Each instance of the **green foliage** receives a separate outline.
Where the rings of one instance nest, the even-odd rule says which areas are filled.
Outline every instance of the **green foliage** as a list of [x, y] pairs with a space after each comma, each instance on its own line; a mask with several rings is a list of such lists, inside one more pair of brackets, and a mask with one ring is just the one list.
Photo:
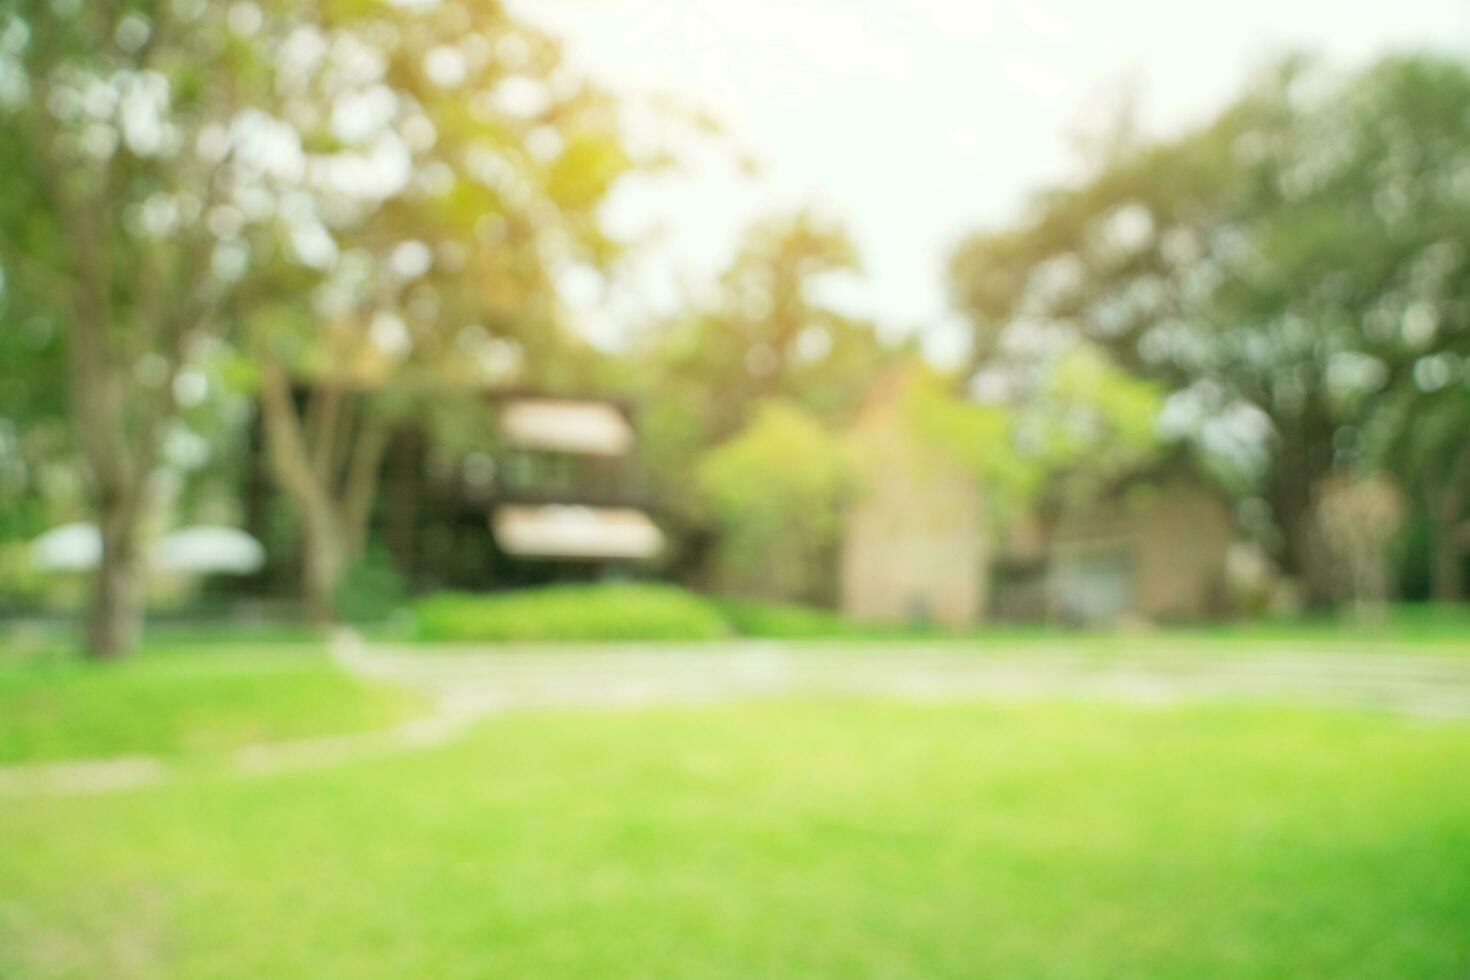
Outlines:
[[854, 411], [886, 356], [872, 324], [847, 317], [820, 300], [821, 288], [859, 273], [856, 251], [842, 226], [817, 214], [805, 211], [773, 216], [748, 227], [734, 257], [720, 278], [720, 289], [712, 303], [689, 311], [657, 330], [649, 352], [657, 367], [658, 392], [701, 421], [708, 441], [721, 441], [748, 421], [756, 403], [776, 397], [797, 403], [830, 424], [843, 421]]
[[1018, 441], [1050, 483], [1053, 494], [1086, 497], [1110, 481], [1134, 471], [1151, 460], [1158, 448], [1157, 425], [1162, 399], [1159, 385], [1121, 371], [1105, 353], [1092, 346], [1071, 348], [1050, 365], [1042, 383], [1040, 401], [1018, 413]]
[[[1457, 434], [1466, 422], [1463, 362], [1470, 350], [1470, 333], [1463, 329], [1470, 298], [1463, 230], [1470, 215], [1461, 162], [1470, 151], [1470, 70], [1458, 57], [1393, 56], [1350, 76], [1333, 75], [1294, 58], [1276, 66], [1206, 126], [1170, 139], [1127, 147], [1101, 161], [1086, 179], [1042, 194], [1027, 219], [1010, 228], [974, 236], [957, 250], [951, 263], [951, 297], [974, 327], [978, 363], [1023, 379], [1034, 366], [1037, 336], [1101, 346], [1125, 371], [1160, 382], [1174, 432], [1190, 440], [1239, 491], [1260, 493], [1272, 506], [1288, 564], [1319, 598], [1330, 571], [1313, 552], [1313, 501], [1318, 485], [1332, 473], [1385, 466], [1399, 471], [1454, 518], [1435, 516], [1446, 529], [1470, 513], [1470, 500], [1445, 492], [1470, 474], [1470, 454]], [[1428, 428], [1418, 422], [1432, 413], [1441, 417]]]
[[[930, 445], [971, 472], [999, 497], [1015, 500], [1029, 498], [1040, 485], [1043, 473], [1038, 461], [1019, 451], [1015, 442], [1015, 414], [1004, 406], [978, 404], [956, 394], [952, 380], [931, 371], [915, 370], [910, 375], [902, 396], [901, 410], [905, 421], [918, 439]], [[881, 467], [884, 462], [880, 459], [873, 462]]]
[[611, 583], [589, 586], [568, 585], [480, 595], [445, 593], [424, 598], [413, 605], [417, 636], [423, 640], [494, 642], [709, 640], [728, 636], [729, 628], [718, 612], [700, 597], [671, 586], [649, 583]]
[[[1135, 464], [1137, 457], [1155, 448], [1155, 424], [1160, 402], [1159, 385], [1136, 378], [1118, 369], [1102, 351], [1086, 347], [1069, 350], [1052, 366], [1042, 390], [1050, 409], [1069, 425], [1063, 431], [1060, 420], [1053, 423], [1047, 448], [1048, 457], [1074, 465], [1084, 453], [1100, 453], [1118, 458], [1123, 467]], [[1103, 449], [1110, 442], [1115, 445], [1111, 452]]]
[[1121, 371], [1105, 353], [1089, 345], [1069, 349], [1047, 365], [1040, 374], [1038, 397], [1023, 404], [977, 403], [956, 393], [952, 378], [916, 367], [906, 378], [901, 409], [915, 435], [976, 475], [987, 490], [992, 504], [1001, 515], [1033, 502], [1039, 494], [1085, 493], [1098, 484], [1142, 465], [1157, 449], [1156, 422], [1161, 401], [1158, 385]]
[[859, 639], [914, 638], [928, 634], [909, 625], [875, 625], [855, 622], [830, 609], [787, 603], [724, 597], [715, 597], [711, 600], [739, 636], [763, 639]]
[[32, 608], [43, 608], [49, 605], [64, 607], [68, 604], [67, 600], [75, 600], [78, 589], [77, 575], [56, 576], [36, 569], [31, 560], [29, 541], [23, 540], [5, 540], [0, 537], [0, 611], [9, 607], [21, 609]]
[[794, 604], [734, 598], [714, 598], [713, 602], [739, 635], [763, 638], [815, 638], [841, 636], [849, 624], [833, 611]]
[[616, 180], [633, 168], [634, 162], [615, 134], [610, 132], [585, 131], [574, 135], [567, 143], [551, 167], [546, 179], [548, 196], [562, 207], [572, 210], [586, 210], [594, 207], [608, 194]]
[[696, 479], [723, 531], [720, 547], [724, 568], [738, 587], [759, 594], [795, 599], [816, 597], [833, 572], [827, 558], [840, 531], [841, 509], [852, 479], [841, 441], [800, 408], [781, 401], [760, 404], [748, 426], [738, 435], [706, 454], [697, 466]]
[[335, 606], [337, 614], [347, 622], [366, 623], [384, 621], [404, 605], [406, 594], [405, 583], [390, 555], [382, 547], [371, 547], [367, 554], [349, 567], [338, 587]]
[[322, 656], [282, 649], [240, 648], [228, 652], [196, 643], [165, 656], [147, 647], [126, 664], [102, 666], [72, 662], [0, 662], [0, 763], [143, 754], [179, 755], [216, 754], [252, 743], [379, 728], [406, 717], [414, 705], [403, 693], [367, 685], [345, 675]]
[[1365, 714], [1214, 707], [824, 703], [803, 702], [611, 713], [517, 713], [498, 718], [463, 743], [357, 764], [241, 780], [195, 778], [152, 791], [6, 802], [0, 813], [0, 872], [7, 912], [0, 919], [0, 974], [34, 980], [123, 973], [167, 980], [308, 977], [324, 980], [464, 976], [589, 980], [626, 977], [957, 978], [1405, 978], [1447, 980], [1463, 976], [1470, 845], [1470, 741], [1463, 726]]
[[795, 405], [834, 429], [848, 424], [889, 356], [871, 323], [846, 316], [821, 300], [822, 289], [858, 273], [855, 249], [840, 225], [818, 214], [804, 211], [773, 216], [749, 227], [710, 300], [683, 311], [651, 331], [637, 357], [649, 367], [640, 376], [642, 453], [660, 510], [672, 539], [671, 559], [700, 565], [708, 556], [699, 548], [719, 531], [702, 496], [694, 492], [690, 478], [702, 456], [751, 424], [761, 403], [777, 399]]
[[[263, 380], [298, 382], [292, 404], [269, 413], [273, 469], [306, 530], [337, 526], [339, 534], [304, 534], [315, 607], [330, 605], [333, 535], [354, 548], [378, 468], [379, 433], [434, 401], [449, 412], [489, 382], [578, 388], [601, 361], [571, 330], [555, 282], [566, 269], [609, 274], [621, 246], [602, 225], [601, 204], [624, 174], [655, 164], [624, 145], [620, 106], [566, 64], [560, 44], [491, 0], [471, 4], [269, 0], [258, 3], [34, 3], [0, 0], [0, 185], [0, 317], [22, 329], [0, 331], [0, 357], [19, 377], [0, 379], [0, 499], [14, 491], [28, 506], [0, 508], [0, 538], [35, 534], [71, 501], [48, 499], [42, 468], [79, 447], [85, 458], [64, 462], [92, 479], [90, 508], [109, 527], [103, 563], [125, 579], [157, 470], [188, 470], [166, 451], [182, 427], [207, 438], [217, 487], [239, 486], [237, 442], [247, 423], [235, 404], [224, 438], [189, 404], [227, 387], [252, 393]], [[192, 509], [210, 494], [191, 485], [180, 496], [180, 509]], [[132, 604], [110, 618], [133, 620]]]
[[703, 595], [668, 585], [605, 583], [586, 586], [554, 586], [480, 595], [444, 593], [419, 600], [413, 607], [417, 623], [416, 636], [419, 640], [502, 642], [658, 640], [698, 641], [738, 636], [756, 638], [830, 638], [911, 635], [909, 630], [870, 627], [848, 621], [832, 610], [802, 605]]

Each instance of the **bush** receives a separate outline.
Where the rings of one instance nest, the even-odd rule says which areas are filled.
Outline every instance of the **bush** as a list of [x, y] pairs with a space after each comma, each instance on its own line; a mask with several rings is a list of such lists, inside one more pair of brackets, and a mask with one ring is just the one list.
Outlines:
[[697, 468], [696, 481], [722, 527], [718, 550], [722, 584], [746, 592], [784, 600], [812, 599], [825, 594], [834, 574], [834, 557], [841, 524], [841, 508], [851, 480], [841, 441], [801, 408], [779, 401], [762, 402], [752, 422], [740, 433], [704, 455]]
[[336, 611], [343, 621], [357, 623], [381, 622], [389, 617], [404, 604], [406, 589], [402, 578], [386, 549], [374, 547], [362, 558], [349, 566], [336, 592]]
[[424, 640], [510, 642], [567, 641], [704, 640], [728, 637], [732, 630], [713, 604], [697, 595], [672, 586], [646, 583], [613, 583], [583, 586], [555, 586], [493, 594], [444, 593], [423, 599], [414, 605], [418, 637]]
[[735, 598], [706, 597], [671, 585], [650, 583], [606, 583], [590, 585], [563, 585], [486, 594], [443, 593], [422, 599], [414, 605], [417, 638], [429, 641], [528, 642], [563, 641], [672, 640], [695, 641], [740, 636], [756, 638], [845, 638], [919, 636], [911, 627], [870, 625], [846, 620], [834, 611], [808, 606]]
[[735, 631], [743, 636], [777, 638], [831, 637], [849, 635], [863, 630], [862, 626], [843, 619], [833, 611], [808, 606], [742, 599], [717, 599], [718, 607]]

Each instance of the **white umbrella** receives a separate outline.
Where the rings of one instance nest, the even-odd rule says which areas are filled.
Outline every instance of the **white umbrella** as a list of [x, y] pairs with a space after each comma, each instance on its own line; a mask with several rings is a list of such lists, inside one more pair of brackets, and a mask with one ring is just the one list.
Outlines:
[[266, 554], [263, 545], [248, 533], [234, 528], [219, 526], [193, 526], [174, 531], [155, 543], [149, 553], [150, 566], [157, 571], [172, 573], [247, 575], [259, 570], [265, 564]]
[[44, 533], [32, 541], [30, 547], [31, 560], [38, 569], [50, 571], [84, 571], [93, 569], [99, 564], [101, 553], [101, 539], [96, 527], [93, 523], [80, 522], [58, 526]]

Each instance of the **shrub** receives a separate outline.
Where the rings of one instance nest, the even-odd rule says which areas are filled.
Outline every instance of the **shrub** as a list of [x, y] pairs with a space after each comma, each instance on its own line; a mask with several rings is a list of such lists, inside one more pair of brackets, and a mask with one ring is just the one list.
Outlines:
[[404, 604], [405, 586], [401, 575], [385, 549], [374, 547], [364, 557], [350, 565], [338, 588], [336, 595], [336, 610], [340, 618], [347, 622], [366, 623], [383, 621]]
[[742, 636], [780, 638], [833, 637], [862, 631], [863, 627], [843, 619], [833, 611], [808, 606], [743, 599], [722, 599], [717, 601], [720, 610], [736, 632]]
[[741, 432], [705, 455], [698, 465], [696, 478], [700, 491], [711, 506], [722, 530], [719, 548], [721, 581], [741, 591], [782, 599], [813, 599], [825, 592], [834, 575], [834, 556], [840, 530], [841, 508], [851, 480], [841, 442], [803, 409], [783, 401], [762, 402], [752, 422]]
[[1339, 576], [1359, 620], [1383, 621], [1392, 584], [1391, 547], [1403, 522], [1405, 505], [1402, 493], [1386, 474], [1326, 478], [1318, 489], [1317, 512], [1318, 524], [1325, 543], [1336, 563]]
[[418, 637], [425, 640], [518, 642], [557, 641], [709, 640], [729, 636], [730, 628], [715, 606], [700, 596], [672, 586], [647, 583], [609, 583], [596, 585], [555, 586], [493, 594], [444, 593], [420, 600], [414, 607]]

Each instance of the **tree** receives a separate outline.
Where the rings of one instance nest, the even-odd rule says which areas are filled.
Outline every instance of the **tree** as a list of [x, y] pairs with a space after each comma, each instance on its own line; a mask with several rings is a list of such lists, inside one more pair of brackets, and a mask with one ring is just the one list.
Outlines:
[[632, 162], [617, 138], [611, 103], [565, 70], [555, 42], [514, 22], [496, 4], [403, 4], [336, 0], [219, 4], [149, 0], [96, 3], [0, 3], [0, 170], [7, 182], [0, 259], [6, 316], [58, 329], [68, 350], [69, 429], [82, 451], [103, 545], [87, 642], [94, 653], [116, 655], [132, 645], [141, 613], [138, 528], [157, 461], [159, 438], [174, 416], [178, 374], [214, 340], [228, 337], [253, 363], [275, 471], [302, 520], [309, 607], [322, 619], [346, 558], [357, 549], [391, 417], [403, 398], [360, 398], [365, 380], [377, 386], [404, 366], [480, 361], [507, 334], [528, 363], [556, 360], [554, 277], [575, 263], [606, 264], [617, 250], [598, 225], [596, 206]]
[[1470, 415], [1470, 385], [1449, 383], [1439, 367], [1446, 361], [1432, 357], [1423, 362], [1419, 381], [1384, 393], [1364, 428], [1363, 456], [1369, 463], [1384, 466], [1396, 474], [1410, 500], [1418, 505], [1428, 531], [1430, 595], [1440, 602], [1458, 602], [1466, 598], [1465, 567], [1470, 548], [1470, 502], [1470, 446], [1464, 436]]
[[[0, 378], [0, 540], [30, 539], [58, 522], [52, 507], [56, 494], [48, 485], [55, 470], [64, 468], [72, 449], [66, 427], [61, 421], [65, 414], [67, 365], [62, 339], [55, 323], [39, 315], [24, 320], [7, 322], [0, 330], [0, 363], [6, 366]], [[0, 307], [12, 295], [0, 279]]]
[[[337, 586], [347, 565], [362, 553], [383, 454], [398, 423], [425, 414], [427, 402], [448, 397], [476, 399], [483, 387], [515, 376], [546, 379], [573, 360], [559, 320], [554, 282], [568, 268], [603, 270], [617, 254], [617, 244], [602, 232], [597, 209], [615, 181], [636, 165], [621, 143], [615, 103], [569, 72], [554, 41], [514, 20], [497, 4], [482, 4], [468, 34], [459, 5], [440, 5], [423, 11], [381, 6], [318, 31], [317, 47], [336, 51], [347, 39], [370, 38], [378, 62], [367, 90], [380, 105], [376, 120], [335, 134], [344, 151], [372, 156], [394, 146], [404, 159], [401, 180], [377, 201], [364, 201], [322, 240], [323, 257], [311, 304], [291, 300], [252, 312], [248, 323], [273, 471], [300, 519], [305, 605], [313, 621], [329, 621]], [[277, 268], [274, 295], [301, 296], [300, 273], [290, 268]], [[309, 130], [291, 137], [306, 143]]]
[[842, 505], [849, 488], [850, 474], [841, 441], [807, 413], [788, 402], [761, 402], [750, 422], [739, 434], [708, 452], [698, 464], [696, 482], [723, 530], [719, 551], [725, 584], [747, 593], [777, 599], [815, 601], [825, 598], [831, 578], [831, 560], [841, 523]]
[[1312, 495], [1325, 478], [1363, 460], [1363, 431], [1383, 403], [1382, 395], [1445, 373], [1424, 359], [1463, 356], [1467, 336], [1466, 256], [1459, 240], [1470, 198], [1454, 190], [1470, 140], [1462, 123], [1470, 104], [1470, 72], [1449, 59], [1394, 57], [1344, 80], [1329, 78], [1299, 60], [1285, 61], [1209, 124], [1188, 134], [1115, 155], [1084, 182], [1041, 196], [1033, 214], [1017, 227], [973, 237], [956, 252], [951, 267], [952, 297], [973, 323], [981, 361], [1005, 361], [1018, 348], [1082, 337], [1111, 351], [1125, 369], [1163, 382], [1170, 391], [1167, 416], [1271, 505], [1287, 565], [1319, 600], [1331, 594], [1332, 562], [1322, 546]]
[[1156, 385], [1120, 370], [1101, 350], [1085, 344], [1033, 362], [1030, 373], [1011, 375], [1012, 386], [1000, 397], [977, 401], [960, 393], [954, 379], [934, 372], [919, 372], [906, 388], [903, 409], [914, 434], [966, 467], [989, 490], [988, 497], [998, 520], [1021, 509], [1053, 505], [1064, 506], [1090, 497], [1105, 485], [1151, 462], [1160, 446], [1155, 427], [1161, 401]]
[[1380, 617], [1391, 592], [1389, 549], [1402, 523], [1403, 501], [1397, 487], [1381, 473], [1357, 476], [1332, 476], [1317, 489], [1319, 521], [1327, 549], [1340, 564], [1342, 585], [1359, 619], [1366, 622]]
[[744, 425], [752, 405], [761, 399], [784, 398], [799, 402], [830, 422], [852, 412], [884, 356], [872, 325], [844, 315], [821, 295], [836, 281], [859, 273], [855, 249], [841, 227], [811, 211], [767, 217], [747, 229], [713, 296], [676, 315], [648, 339], [660, 386], [674, 385], [683, 409], [702, 419], [715, 442]]
[[851, 418], [891, 353], [880, 343], [873, 324], [841, 314], [822, 294], [835, 282], [858, 273], [855, 249], [839, 225], [809, 210], [767, 217], [748, 228], [712, 294], [692, 303], [646, 337], [637, 357], [649, 365], [641, 386], [645, 408], [641, 416], [645, 457], [658, 506], [673, 535], [675, 571], [698, 568], [718, 534], [699, 498], [688, 493], [688, 475], [702, 455], [745, 429], [762, 401], [779, 400], [801, 409], [827, 428], [841, 427]]
[[241, 253], [233, 241], [244, 216], [238, 177], [281, 165], [239, 132], [253, 120], [259, 136], [268, 119], [249, 110], [269, 98], [270, 75], [261, 68], [283, 37], [265, 30], [254, 6], [148, 2], [40, 4], [8, 0], [0, 8], [0, 167], [6, 189], [0, 219], [4, 312], [12, 321], [37, 325], [65, 337], [69, 432], [81, 451], [102, 546], [87, 632], [87, 646], [96, 656], [117, 656], [133, 646], [141, 613], [138, 533], [163, 430], [175, 411], [176, 381], [182, 366], [220, 326], [219, 310], [241, 278]]

